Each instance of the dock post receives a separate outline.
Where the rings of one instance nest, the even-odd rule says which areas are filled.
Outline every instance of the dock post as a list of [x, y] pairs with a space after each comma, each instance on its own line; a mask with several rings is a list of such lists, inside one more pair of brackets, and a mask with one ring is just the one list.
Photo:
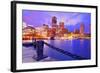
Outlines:
[[44, 41], [37, 41], [35, 42], [36, 46], [36, 51], [37, 55], [35, 59], [38, 61], [43, 59], [47, 57], [48, 56], [45, 56], [43, 52], [45, 51], [43, 51], [44, 47]]

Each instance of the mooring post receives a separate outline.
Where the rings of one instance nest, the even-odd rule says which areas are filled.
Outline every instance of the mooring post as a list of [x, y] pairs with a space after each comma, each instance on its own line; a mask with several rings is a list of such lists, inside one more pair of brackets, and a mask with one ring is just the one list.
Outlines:
[[38, 41], [36, 41], [34, 46], [36, 47], [36, 51], [37, 55], [35, 59], [38, 61], [43, 59], [47, 57], [47, 56], [44, 55], [44, 41], [40, 40]]
[[43, 58], [43, 54], [44, 42], [42, 41], [37, 41], [36, 44], [36, 48], [37, 56], [37, 60], [39, 60]]

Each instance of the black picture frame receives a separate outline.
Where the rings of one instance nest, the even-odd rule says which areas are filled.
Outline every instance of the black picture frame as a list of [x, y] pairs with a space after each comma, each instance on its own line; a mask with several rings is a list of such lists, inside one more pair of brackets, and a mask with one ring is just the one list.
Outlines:
[[[65, 4], [51, 3], [36, 2], [21, 1], [12, 1], [11, 4], [11, 70], [12, 72], [16, 72], [31, 71], [36, 71], [49, 70], [53, 70], [58, 69], [56, 70], [61, 69], [66, 69], [81, 68], [96, 67], [98, 66], [98, 48], [97, 50], [98, 46], [97, 48], [98, 44], [98, 39], [97, 35], [98, 37], [98, 33], [97, 29], [98, 31], [97, 27], [98, 29], [97, 23], [98, 25], [98, 7], [97, 6], [85, 5], [79, 5], [69, 4]], [[65, 67], [58, 67], [46, 68], [32, 69], [25, 69], [17, 70], [16, 67], [17, 66], [16, 62], [17, 64], [16, 59], [16, 48], [17, 50], [16, 45], [17, 45], [16, 40], [16, 36], [17, 38], [16, 33], [16, 26], [17, 28], [16, 21], [16, 16], [17, 18], [16, 11], [16, 5], [19, 4], [28, 4], [32, 5], [33, 4], [38, 5], [42, 5], [57, 6], [63, 6], [67, 7], [65, 6], [71, 7], [75, 7], [88, 8], [92, 8], [96, 9], [96, 18], [95, 16], [96, 24], [96, 33], [95, 31], [96, 35], [95, 37], [96, 37], [95, 41], [96, 39], [96, 44], [95, 42], [96, 46], [96, 54], [95, 57], [96, 55], [95, 63], [96, 61], [95, 65], [91, 65], [79, 66]]]

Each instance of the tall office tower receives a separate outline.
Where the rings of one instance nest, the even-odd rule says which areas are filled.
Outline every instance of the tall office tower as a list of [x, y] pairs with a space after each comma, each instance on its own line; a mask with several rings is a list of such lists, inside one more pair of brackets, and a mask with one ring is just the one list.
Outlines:
[[64, 27], [64, 22], [60, 22], [59, 25], [59, 26], [62, 30]]
[[80, 27], [80, 34], [83, 35], [84, 33], [84, 28], [85, 30], [84, 24], [81, 24]]
[[51, 25], [52, 27], [56, 27], [57, 25], [57, 19], [54, 15], [52, 18], [52, 24]]

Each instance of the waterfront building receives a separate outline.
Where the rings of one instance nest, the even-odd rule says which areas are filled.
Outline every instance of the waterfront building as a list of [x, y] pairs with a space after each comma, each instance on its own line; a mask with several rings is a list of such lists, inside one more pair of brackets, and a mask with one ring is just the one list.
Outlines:
[[25, 40], [32, 40], [32, 37], [35, 36], [35, 31], [36, 31], [34, 27], [28, 26], [24, 28], [23, 27], [22, 34], [22, 39]]

